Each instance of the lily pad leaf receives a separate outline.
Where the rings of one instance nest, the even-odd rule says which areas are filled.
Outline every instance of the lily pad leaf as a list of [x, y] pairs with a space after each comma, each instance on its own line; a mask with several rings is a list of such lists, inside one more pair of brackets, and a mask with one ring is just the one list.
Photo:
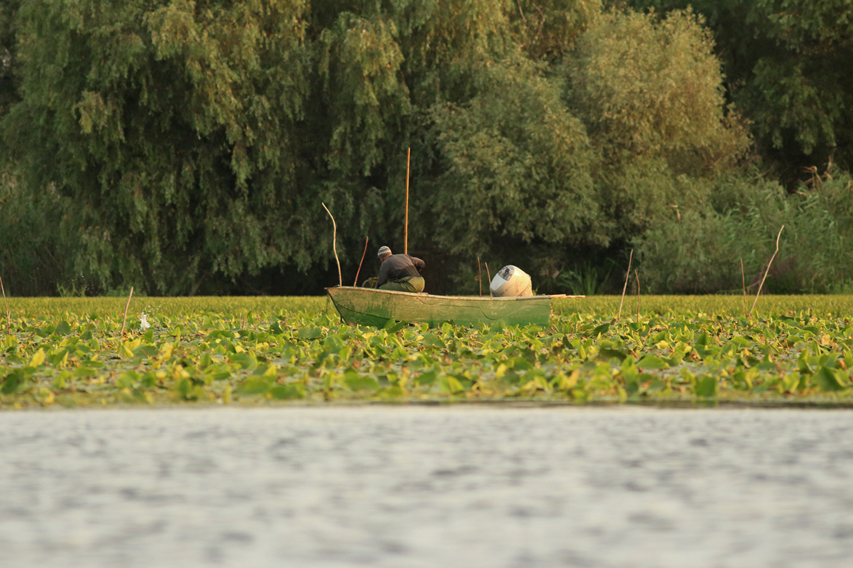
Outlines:
[[28, 366], [34, 368], [39, 366], [44, 363], [45, 357], [45, 353], [43, 348], [40, 348], [33, 356], [30, 361]]
[[3, 394], [10, 394], [16, 391], [21, 384], [25, 381], [26, 375], [22, 370], [18, 369], [10, 373], [4, 378], [2, 387], [0, 390]]
[[380, 386], [377, 380], [371, 377], [349, 376], [344, 381], [348, 388], [355, 391], [366, 390], [377, 391], [380, 387]]
[[626, 360], [627, 354], [619, 350], [606, 348], [604, 348], [599, 351], [599, 358], [604, 360], [617, 359], [621, 361]]
[[326, 337], [323, 343], [324, 347], [329, 350], [330, 353], [338, 353], [345, 347], [345, 343], [339, 336], [335, 335], [330, 335]]
[[700, 397], [716, 397], [718, 393], [718, 382], [716, 377], [708, 376], [696, 382], [695, 394]]
[[446, 343], [440, 338], [434, 335], [429, 335], [424, 340], [424, 344], [433, 347], [443, 350], [447, 349]]
[[322, 337], [322, 333], [321, 329], [315, 326], [308, 326], [300, 329], [297, 333], [297, 337], [300, 339], [304, 339], [311, 340], [318, 339]]
[[394, 334], [401, 330], [409, 324], [406, 322], [398, 322], [393, 319], [389, 319], [382, 328], [390, 334]]
[[431, 385], [436, 382], [437, 377], [437, 373], [434, 371], [430, 371], [423, 373], [416, 378], [416, 381], [421, 385]]
[[449, 394], [454, 394], [459, 393], [464, 391], [464, 386], [460, 383], [458, 379], [452, 376], [447, 376], [440, 379], [439, 384], [442, 390], [443, 391]]
[[300, 399], [305, 397], [305, 391], [303, 385], [278, 385], [270, 389], [269, 393], [273, 399], [283, 400], [288, 399]]
[[843, 384], [838, 379], [832, 369], [824, 366], [812, 377], [822, 391], [838, 391], [845, 388]]
[[670, 366], [662, 359], [660, 357], [648, 355], [644, 357], [638, 362], [636, 366], [641, 369], [665, 369]]
[[248, 395], [263, 394], [270, 390], [270, 383], [262, 378], [251, 377], [242, 382], [238, 387], [238, 391], [242, 394]]
[[602, 334], [606, 332], [610, 329], [611, 324], [609, 323], [605, 323], [603, 324], [598, 326], [592, 331], [592, 335], [595, 336]]
[[69, 335], [71, 332], [71, 327], [68, 322], [63, 320], [59, 323], [54, 331], [55, 334], [60, 335]]

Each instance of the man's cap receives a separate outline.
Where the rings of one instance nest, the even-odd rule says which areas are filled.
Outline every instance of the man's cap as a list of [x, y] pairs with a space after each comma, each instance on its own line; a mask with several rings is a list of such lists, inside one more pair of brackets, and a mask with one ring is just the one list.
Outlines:
[[391, 249], [387, 246], [383, 246], [379, 248], [378, 253], [377, 253], [379, 258], [392, 254]]

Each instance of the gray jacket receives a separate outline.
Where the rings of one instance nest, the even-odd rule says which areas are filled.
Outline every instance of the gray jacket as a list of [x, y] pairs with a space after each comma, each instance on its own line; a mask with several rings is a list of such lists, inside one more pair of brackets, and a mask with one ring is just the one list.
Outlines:
[[404, 254], [394, 254], [385, 259], [382, 263], [380, 268], [378, 281], [376, 286], [377, 288], [390, 281], [392, 282], [400, 280], [407, 277], [420, 276], [418, 269], [425, 268], [425, 263], [421, 259]]

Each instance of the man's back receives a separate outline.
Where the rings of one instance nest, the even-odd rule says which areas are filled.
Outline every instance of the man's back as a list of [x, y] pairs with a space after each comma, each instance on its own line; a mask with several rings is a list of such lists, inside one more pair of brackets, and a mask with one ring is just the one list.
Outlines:
[[[422, 279], [418, 270], [426, 265], [421, 259], [404, 254], [395, 254], [386, 257], [383, 261], [380, 269], [377, 287], [381, 287], [390, 283], [396, 283], [407, 282], [412, 279]], [[421, 285], [418, 291], [422, 291], [423, 285]]]

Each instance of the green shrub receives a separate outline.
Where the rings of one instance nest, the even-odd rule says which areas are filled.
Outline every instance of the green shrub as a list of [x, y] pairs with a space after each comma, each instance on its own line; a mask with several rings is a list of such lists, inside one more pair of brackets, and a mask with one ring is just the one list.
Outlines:
[[14, 176], [8, 172], [0, 172], [0, 241], [3, 245], [0, 249], [0, 275], [3, 279], [7, 295], [38, 295], [42, 296], [57, 295], [57, 285], [66, 278], [69, 255], [63, 249], [60, 243], [58, 197], [52, 187], [38, 194], [23, 191]]
[[647, 290], [654, 293], [708, 293], [734, 289], [739, 276], [739, 264], [737, 259], [732, 260], [732, 252], [736, 247], [732, 240], [736, 223], [731, 216], [724, 216], [712, 211], [702, 213], [695, 211], [686, 211], [676, 220], [667, 221], [649, 230], [637, 243], [637, 257], [641, 264], [642, 279]]
[[655, 225], [634, 241], [646, 284], [652, 292], [689, 293], [715, 293], [740, 290], [742, 285], [740, 262], [743, 261], [746, 285], [755, 291], [775, 250], [780, 228], [786, 226], [779, 238], [779, 252], [773, 260], [763, 291], [777, 293], [828, 293], [845, 291], [853, 277], [853, 181], [848, 173], [831, 172], [824, 177], [802, 185], [799, 192], [788, 196], [777, 183], [730, 177], [719, 181], [709, 202], [680, 212], [680, 216]]

